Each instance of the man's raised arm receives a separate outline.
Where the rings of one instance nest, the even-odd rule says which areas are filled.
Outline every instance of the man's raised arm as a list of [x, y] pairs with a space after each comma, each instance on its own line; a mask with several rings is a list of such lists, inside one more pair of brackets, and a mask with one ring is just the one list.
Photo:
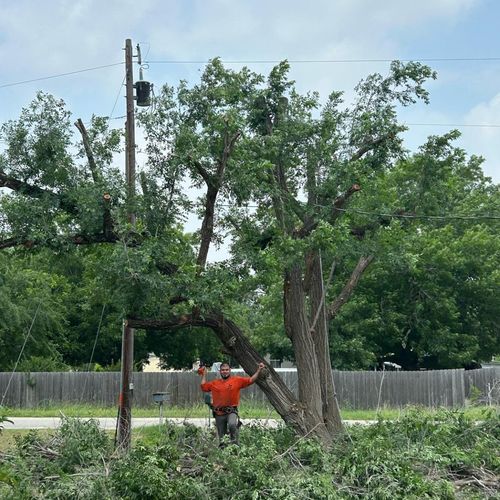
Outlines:
[[250, 381], [252, 384], [256, 381], [259, 376], [262, 369], [265, 368], [265, 364], [263, 363], [259, 363], [257, 371], [250, 377]]

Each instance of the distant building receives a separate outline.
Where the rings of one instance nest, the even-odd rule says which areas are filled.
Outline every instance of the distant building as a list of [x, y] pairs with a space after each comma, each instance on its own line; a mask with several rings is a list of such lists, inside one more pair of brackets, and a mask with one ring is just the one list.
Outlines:
[[143, 365], [143, 367], [142, 371], [145, 372], [149, 373], [156, 372], [161, 372], [168, 371], [161, 367], [160, 361], [159, 357], [155, 355], [151, 352], [148, 357], [148, 359], [147, 363]]

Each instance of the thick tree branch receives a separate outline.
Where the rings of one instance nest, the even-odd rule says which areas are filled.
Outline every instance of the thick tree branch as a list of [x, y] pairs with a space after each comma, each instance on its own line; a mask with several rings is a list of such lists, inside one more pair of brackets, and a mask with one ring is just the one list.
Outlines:
[[356, 226], [351, 228], [350, 233], [355, 237], [360, 240], [364, 238], [367, 232], [373, 230], [380, 228], [381, 226], [386, 227], [390, 225], [392, 218], [396, 218], [401, 217], [415, 215], [414, 212], [410, 212], [403, 210], [399, 210], [391, 214], [381, 215], [374, 221], [369, 223], [362, 226]]
[[87, 131], [83, 122], [80, 118], [75, 122], [75, 125], [80, 132], [82, 139], [86, 155], [88, 160], [89, 166], [93, 180], [95, 183], [99, 182], [100, 178], [99, 172], [95, 161]]
[[[84, 245], [96, 243], [115, 243], [119, 238], [114, 229], [114, 224], [111, 213], [111, 197], [107, 192], [103, 196], [103, 229], [102, 233], [94, 234], [77, 234], [68, 236], [64, 238], [67, 242], [77, 245]], [[41, 245], [51, 247], [50, 243], [37, 241], [32, 239], [8, 238], [4, 240], [0, 240], [0, 249], [10, 248], [20, 246], [25, 246], [26, 248], [30, 248]]]
[[235, 143], [242, 133], [238, 131], [230, 138], [227, 132], [224, 137], [224, 149], [222, 153], [222, 157], [218, 162], [217, 170], [215, 175], [210, 175], [202, 166], [199, 162], [191, 160], [193, 165], [206, 182], [207, 186], [207, 190], [204, 215], [201, 228], [201, 237], [200, 246], [197, 258], [198, 275], [205, 268], [209, 249], [213, 236], [214, 231], [215, 211], [215, 204], [219, 190], [223, 183], [224, 175], [228, 160], [234, 149]]
[[202, 271], [205, 267], [208, 255], [210, 245], [213, 235], [214, 227], [215, 204], [218, 191], [215, 187], [209, 186], [207, 190], [207, 193], [205, 205], [205, 211], [201, 229], [201, 237], [200, 246], [197, 258], [198, 273]]
[[33, 242], [31, 240], [27, 240], [21, 241], [15, 238], [8, 238], [4, 240], [0, 240], [0, 249], [10, 248], [18, 246], [24, 246], [28, 248], [32, 247], [33, 246]]
[[51, 191], [47, 190], [41, 188], [7, 175], [4, 172], [0, 171], [0, 187], [5, 187], [21, 194], [34, 198], [39, 199], [46, 197], [51, 199], [54, 203], [58, 204], [61, 209], [73, 215], [77, 213], [77, 206], [63, 194], [57, 194]]
[[356, 161], [362, 158], [365, 154], [374, 149], [379, 145], [394, 136], [394, 134], [388, 134], [372, 140], [368, 141], [355, 152], [352, 156], [349, 161], [351, 162]]
[[[72, 235], [65, 238], [61, 238], [61, 240], [77, 245], [86, 245], [98, 243], [114, 243], [118, 240], [118, 236], [114, 234], [98, 234], [90, 235], [80, 234]], [[0, 249], [12, 248], [20, 246], [23, 246], [27, 248], [31, 248], [39, 246], [49, 247], [52, 246], [45, 241], [41, 242], [33, 239], [25, 239], [9, 238], [4, 240], [0, 240]]]
[[194, 160], [191, 156], [188, 156], [188, 160], [190, 164], [194, 167], [197, 173], [204, 179], [205, 183], [209, 186], [213, 183], [213, 181], [212, 177], [208, 172], [201, 164], [198, 160]]
[[109, 239], [113, 238], [115, 236], [114, 227], [114, 222], [111, 213], [111, 198], [110, 194], [106, 193], [103, 196], [104, 209], [103, 216], [103, 233], [106, 238]]
[[340, 217], [342, 213], [341, 209], [345, 206], [350, 197], [355, 193], [361, 190], [360, 185], [355, 183], [345, 192], [340, 195], [334, 200], [332, 214], [331, 218], [333, 223], [336, 220]]
[[226, 132], [224, 136], [224, 147], [221, 158], [218, 163], [217, 173], [216, 174], [217, 180], [221, 180], [228, 161], [234, 149], [236, 142], [241, 135], [241, 131], [237, 131], [232, 137], [229, 137], [229, 134]]
[[328, 314], [330, 320], [336, 317], [341, 308], [348, 300], [354, 291], [362, 275], [371, 262], [372, 262], [374, 258], [372, 255], [360, 257], [356, 266], [352, 272], [350, 277], [341, 292], [328, 308]]

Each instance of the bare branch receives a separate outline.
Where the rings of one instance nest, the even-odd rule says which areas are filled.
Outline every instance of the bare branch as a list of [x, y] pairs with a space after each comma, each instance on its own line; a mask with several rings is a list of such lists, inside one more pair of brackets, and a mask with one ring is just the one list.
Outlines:
[[345, 192], [337, 197], [333, 203], [332, 222], [339, 218], [342, 213], [339, 209], [343, 208], [351, 196], [355, 193], [361, 190], [360, 185], [355, 183]]
[[218, 163], [217, 176], [217, 180], [220, 181], [222, 180], [222, 176], [227, 165], [227, 162], [233, 151], [237, 140], [238, 140], [241, 135], [241, 131], [237, 131], [230, 139], [229, 134], [225, 133], [224, 138], [224, 147], [221, 160]]
[[111, 213], [111, 197], [109, 193], [105, 193], [103, 196], [104, 209], [103, 216], [103, 233], [107, 239], [111, 239], [115, 236], [114, 229], [114, 222]]
[[84, 147], [88, 161], [93, 180], [96, 184], [100, 179], [100, 177], [97, 166], [95, 161], [87, 131], [83, 122], [80, 118], [75, 122], [75, 125], [81, 134]]
[[335, 318], [341, 308], [349, 299], [357, 286], [362, 275], [374, 258], [372, 255], [360, 257], [356, 266], [352, 272], [350, 278], [343, 288], [341, 292], [328, 308], [329, 319]]

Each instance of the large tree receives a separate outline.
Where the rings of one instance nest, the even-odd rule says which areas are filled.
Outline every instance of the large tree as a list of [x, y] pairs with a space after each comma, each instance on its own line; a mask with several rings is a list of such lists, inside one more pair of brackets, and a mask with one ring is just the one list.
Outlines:
[[[94, 119], [88, 131], [81, 122], [77, 123], [83, 145], [78, 159], [71, 155], [69, 118], [61, 103], [41, 94], [16, 122], [6, 123], [1, 132], [8, 145], [0, 160], [0, 186], [9, 188], [13, 194], [2, 197], [2, 248], [48, 246], [60, 252], [70, 245], [104, 244], [110, 247], [95, 264], [95, 286], [108, 292], [133, 327], [158, 332], [200, 328], [212, 330], [221, 341], [224, 351], [252, 374], [262, 358], [242, 330], [253, 323], [248, 311], [269, 290], [281, 289], [282, 330], [291, 343], [298, 372], [299, 384], [297, 398], [270, 366], [258, 383], [282, 418], [299, 433], [315, 435], [327, 444], [342, 427], [331, 370], [328, 325], [349, 299], [363, 274], [382, 248], [380, 235], [392, 227], [390, 216], [367, 221], [348, 211], [351, 202], [364, 211], [375, 208], [400, 215], [416, 207], [405, 207], [406, 199], [385, 199], [381, 179], [404, 155], [396, 110], [419, 99], [428, 100], [423, 81], [434, 76], [430, 69], [417, 63], [393, 63], [387, 76], [373, 75], [358, 84], [352, 105], [343, 104], [341, 93], [333, 92], [322, 105], [317, 94], [300, 95], [288, 77], [288, 65], [284, 62], [273, 69], [267, 79], [246, 69], [232, 72], [213, 59], [195, 86], [163, 87], [152, 110], [140, 117], [146, 136], [146, 167], [139, 176], [141, 192], [127, 208], [123, 179], [110, 165], [119, 137], [108, 131], [104, 120]], [[231, 237], [230, 255], [224, 262], [208, 263], [209, 246], [223, 242], [226, 235]], [[345, 265], [355, 259], [343, 283], [334, 283], [339, 294], [332, 296], [331, 277], [336, 265]], [[181, 228], [189, 213], [197, 213], [202, 222], [199, 232], [185, 235]], [[138, 218], [135, 229], [127, 223], [126, 210], [133, 208]], [[201, 195], [193, 202], [193, 188]]]
[[[405, 369], [473, 367], [500, 351], [499, 324], [500, 304], [495, 297], [500, 293], [498, 216], [500, 203], [500, 188], [485, 177], [481, 169], [482, 159], [474, 156], [468, 157], [463, 150], [453, 144], [459, 132], [453, 131], [440, 137], [430, 137], [417, 153], [399, 162], [379, 180], [385, 204], [394, 205], [395, 201], [407, 208], [407, 214], [385, 231], [379, 233], [380, 256], [358, 288], [355, 296], [331, 324], [332, 344], [332, 357], [337, 368], [371, 368], [385, 361], [395, 361]], [[367, 214], [358, 212], [358, 226], [382, 217], [375, 212], [389, 212], [383, 205]], [[382, 197], [375, 194], [379, 204]]]

